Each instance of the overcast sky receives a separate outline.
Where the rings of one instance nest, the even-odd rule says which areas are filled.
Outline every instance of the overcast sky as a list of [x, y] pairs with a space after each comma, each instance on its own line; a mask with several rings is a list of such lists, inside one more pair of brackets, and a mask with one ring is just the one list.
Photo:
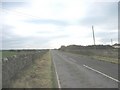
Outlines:
[[95, 34], [96, 40], [96, 44], [111, 44], [111, 39], [113, 40], [113, 44], [118, 42], [118, 0], [104, 0], [104, 2], [100, 0], [70, 0], [11, 0], [3, 0], [0, 4], [2, 4], [2, 8], [1, 6], [0, 9], [2, 12], [2, 14], [0, 14], [1, 20], [0, 24], [2, 24], [2, 30], [0, 34], [0, 37], [2, 34], [2, 49], [9, 49], [34, 48], [38, 48], [42, 49], [51, 48], [58, 48], [62, 45], [69, 45], [73, 44], [80, 45], [91, 45], [93, 44], [92, 31], [92, 24], [94, 27]]

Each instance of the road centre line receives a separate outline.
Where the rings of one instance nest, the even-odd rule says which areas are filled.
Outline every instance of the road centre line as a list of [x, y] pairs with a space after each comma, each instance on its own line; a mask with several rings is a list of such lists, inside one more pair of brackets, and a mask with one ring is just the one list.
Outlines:
[[120, 81], [114, 78], [103, 73], [90, 67], [86, 65], [82, 65], [85, 67], [91, 70], [100, 74], [104, 76], [117, 82], [120, 82]]

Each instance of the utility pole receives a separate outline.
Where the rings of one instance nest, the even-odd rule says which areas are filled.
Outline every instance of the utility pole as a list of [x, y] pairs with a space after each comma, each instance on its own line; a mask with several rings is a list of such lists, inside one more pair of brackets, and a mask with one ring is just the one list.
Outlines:
[[113, 45], [113, 40], [111, 38], [111, 45]]
[[95, 38], [94, 31], [94, 27], [92, 26], [93, 38], [94, 44], [95, 46]]

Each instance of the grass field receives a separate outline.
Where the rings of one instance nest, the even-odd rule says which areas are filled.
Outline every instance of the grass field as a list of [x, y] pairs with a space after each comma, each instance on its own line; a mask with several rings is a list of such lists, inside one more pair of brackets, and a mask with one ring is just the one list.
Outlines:
[[2, 58], [7, 57], [14, 56], [12, 55], [17, 55], [18, 53], [14, 51], [2, 51]]
[[4, 51], [0, 51], [1, 54], [2, 52], [2, 58], [14, 56], [12, 55], [16, 55], [27, 54], [32, 53], [36, 51], [31, 51], [27, 50], [29, 51], [25, 50], [27, 51], [21, 50], [22, 51], [11, 50], [13, 51], [7, 50], [2, 50]]
[[19, 73], [12, 81], [11, 87], [14, 88], [51, 88], [55, 87], [54, 84], [53, 74], [54, 72], [51, 67], [52, 67], [52, 63], [51, 59], [50, 52], [47, 52], [42, 58], [35, 60], [35, 62], [29, 67], [28, 67]]

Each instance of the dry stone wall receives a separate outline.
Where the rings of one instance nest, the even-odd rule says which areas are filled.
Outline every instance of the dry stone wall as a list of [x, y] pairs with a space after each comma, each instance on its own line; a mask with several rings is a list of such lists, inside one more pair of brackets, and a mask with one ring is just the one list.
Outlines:
[[2, 61], [2, 87], [4, 88], [8, 88], [9, 86], [10, 80], [25, 67], [33, 63], [34, 61], [35, 60], [43, 56], [46, 52], [47, 51], [42, 51], [40, 52], [36, 52], [29, 54], [20, 55], [9, 57], [3, 58]]

